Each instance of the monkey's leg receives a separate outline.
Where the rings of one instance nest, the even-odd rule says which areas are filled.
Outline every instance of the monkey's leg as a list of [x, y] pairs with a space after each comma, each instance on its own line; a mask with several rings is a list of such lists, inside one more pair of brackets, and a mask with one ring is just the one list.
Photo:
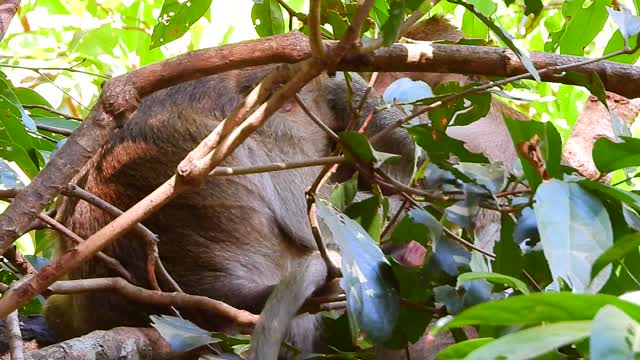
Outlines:
[[[255, 360], [276, 360], [280, 351], [280, 347], [290, 323], [302, 305], [314, 292], [325, 284], [327, 277], [327, 268], [319, 253], [315, 252], [306, 258], [281, 281], [276, 287], [267, 301], [254, 331], [251, 342], [250, 359]], [[306, 329], [299, 329], [291, 328], [290, 333], [297, 335], [298, 330], [302, 331]], [[308, 334], [299, 334], [303, 337]]]

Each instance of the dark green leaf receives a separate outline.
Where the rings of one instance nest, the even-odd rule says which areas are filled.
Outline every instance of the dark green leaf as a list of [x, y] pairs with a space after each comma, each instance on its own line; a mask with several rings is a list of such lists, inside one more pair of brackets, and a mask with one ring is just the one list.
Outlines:
[[393, 283], [390, 264], [378, 246], [360, 225], [343, 214], [333, 209], [319, 199], [316, 203], [318, 217], [327, 225], [340, 249], [342, 260], [342, 267], [343, 277], [341, 285], [347, 295], [347, 309], [349, 313], [353, 339], [362, 328], [369, 338], [378, 343], [383, 342], [390, 338], [398, 318], [399, 304], [399, 298]]
[[529, 290], [526, 284], [520, 280], [516, 278], [509, 276], [501, 274], [490, 272], [467, 272], [469, 273], [464, 273], [458, 276], [456, 287], [460, 287], [464, 283], [471, 281], [482, 279], [486, 280], [492, 283], [499, 284], [503, 284], [508, 286], [525, 294], [529, 294]]
[[464, 311], [443, 327], [443, 329], [471, 325], [487, 325], [502, 326], [531, 325], [546, 322], [555, 322], [585, 320], [591, 320], [602, 307], [609, 304], [616, 306], [636, 320], [640, 319], [640, 310], [639, 306], [610, 295], [600, 294], [574, 294], [566, 292], [533, 293], [529, 295], [520, 295], [475, 306]]
[[376, 169], [389, 160], [394, 160], [399, 158], [399, 155], [385, 153], [376, 151], [369, 142], [366, 136], [356, 131], [347, 131], [340, 133], [340, 144], [347, 158], [355, 162], [353, 157], [372, 164]]
[[479, 338], [475, 339], [472, 339], [457, 343], [450, 346], [439, 353], [434, 360], [463, 360], [470, 353], [478, 348], [487, 344], [495, 340], [492, 338]]
[[489, 161], [484, 155], [471, 152], [465, 148], [465, 143], [459, 140], [453, 139], [441, 131], [437, 130], [430, 126], [425, 124], [411, 126], [408, 130], [413, 137], [416, 143], [427, 152], [431, 161], [437, 162], [441, 162], [449, 160], [450, 156], [454, 155], [464, 162], [477, 162], [488, 163]]
[[501, 217], [500, 240], [496, 242], [493, 248], [493, 252], [496, 256], [492, 263], [492, 267], [493, 271], [507, 275], [514, 276], [520, 276], [522, 271], [522, 253], [519, 246], [513, 239], [514, 223], [511, 217], [507, 214], [503, 214]]
[[[166, 44], [184, 35], [195, 22], [202, 17], [209, 8], [211, 4], [211, 0], [190, 0], [186, 1], [176, 0], [165, 0], [162, 6], [158, 20], [153, 30], [151, 37], [150, 49]], [[265, 0], [267, 3], [269, 0]]]
[[362, 226], [374, 240], [379, 241], [382, 230], [383, 222], [382, 199], [378, 196], [375, 195], [368, 198], [352, 204], [347, 207], [344, 211], [345, 214]]
[[405, 0], [388, 0], [389, 8], [389, 17], [381, 29], [383, 38], [383, 46], [389, 46], [397, 40], [399, 36], [400, 28], [403, 23], [405, 12], [406, 4]]
[[592, 266], [591, 277], [595, 277], [598, 273], [608, 265], [616, 261], [622, 260], [630, 251], [638, 251], [638, 247], [640, 246], [640, 233], [632, 233], [627, 235], [626, 235], [619, 239], [601, 255], [597, 259]]
[[333, 190], [330, 196], [330, 201], [338, 210], [343, 211], [347, 206], [351, 204], [355, 197], [358, 191], [358, 175], [356, 172], [352, 177], [352, 178], [344, 182], [337, 185]]
[[[433, 109], [428, 112], [429, 118], [433, 121], [432, 125], [438, 130], [442, 130], [451, 125], [462, 126], [467, 125], [487, 115], [491, 106], [491, 93], [484, 92], [472, 94], [445, 103]], [[473, 88], [476, 84], [469, 84], [461, 87], [457, 82], [451, 82], [441, 83], [433, 90], [434, 96], [418, 102], [418, 104], [427, 105], [437, 99], [446, 96]]]
[[530, 14], [539, 15], [543, 8], [543, 5], [541, 0], [525, 0], [525, 7], [526, 5], [525, 12], [525, 16]]
[[589, 335], [591, 328], [591, 321], [567, 321], [530, 328], [506, 335], [470, 353], [464, 360], [485, 360], [489, 359], [520, 360], [530, 359], [547, 353], [565, 345], [571, 344], [585, 338]]
[[255, 3], [252, 9], [251, 17], [257, 33], [262, 37], [284, 33], [285, 29], [282, 11], [279, 4], [276, 0], [263, 0], [259, 3]]
[[621, 136], [622, 142], [614, 142], [604, 137], [598, 138], [594, 144], [592, 155], [594, 162], [599, 171], [606, 173], [616, 170], [640, 165], [640, 139], [623, 136]]
[[605, 196], [610, 199], [616, 201], [620, 201], [626, 204], [636, 211], [640, 211], [640, 196], [632, 192], [623, 190], [623, 189], [607, 184], [602, 183], [597, 181], [589, 180], [583, 180], [579, 182], [581, 186], [591, 191], [594, 191], [600, 194]]

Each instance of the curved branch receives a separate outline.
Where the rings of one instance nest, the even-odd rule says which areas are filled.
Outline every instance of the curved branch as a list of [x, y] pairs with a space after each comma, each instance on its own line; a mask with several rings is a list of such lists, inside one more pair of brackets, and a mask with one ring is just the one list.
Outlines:
[[2, 40], [7, 31], [11, 21], [17, 12], [20, 2], [19, 0], [7, 0], [0, 3], [0, 40]]

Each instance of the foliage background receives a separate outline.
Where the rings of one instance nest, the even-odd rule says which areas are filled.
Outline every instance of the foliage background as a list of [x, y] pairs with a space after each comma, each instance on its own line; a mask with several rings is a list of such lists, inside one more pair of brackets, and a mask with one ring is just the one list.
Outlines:
[[[0, 69], [4, 77], [0, 83], [0, 95], [10, 103], [40, 104], [83, 118], [99, 94], [100, 85], [105, 79], [187, 51], [256, 38], [258, 34], [251, 19], [255, 4], [249, 0], [228, 1], [213, 0], [209, 9], [209, 1], [192, 1], [193, 8], [203, 9], [204, 14], [187, 31], [185, 35], [165, 45], [150, 49], [162, 7], [162, 1], [133, 1], [25, 0], [0, 47]], [[542, 13], [524, 15], [536, 1], [515, 2], [509, 1], [478, 0], [469, 2], [516, 38], [514, 42], [525, 49], [591, 57], [598, 57], [622, 48], [622, 38], [606, 9], [612, 0], [545, 2]], [[0, 183], [8, 188], [27, 184], [64, 139], [60, 135], [35, 130], [35, 122], [73, 129], [78, 122], [35, 109], [29, 110], [4, 102], [8, 116], [0, 130], [0, 157], [4, 159], [0, 173]], [[562, 138], [566, 139], [589, 94], [582, 87], [524, 81], [507, 87], [507, 101], [534, 119], [553, 124]], [[628, 227], [637, 230], [631, 220], [633, 213], [620, 204], [621, 195], [608, 188], [590, 189], [609, 195], [602, 205], [577, 184], [553, 180], [540, 186], [535, 196], [540, 207], [549, 205], [558, 192], [567, 194], [566, 199], [588, 202], [584, 207], [590, 209], [606, 209], [612, 214], [615, 239], [638, 245], [637, 234], [629, 231]], [[434, 289], [435, 295], [453, 314], [474, 303], [476, 295], [485, 300], [492, 296], [491, 291], [463, 284], [479, 279], [485, 279], [523, 293], [529, 293], [528, 286], [514, 280], [520, 270], [505, 262], [493, 262], [493, 269], [486, 268], [483, 260], [471, 257], [471, 272], [458, 276], [456, 287], [466, 286], [469, 296], [459, 298], [451, 286]], [[463, 7], [442, 0], [430, 13], [444, 16], [462, 29], [467, 37], [485, 39], [499, 44], [486, 26]], [[638, 253], [628, 250], [624, 254], [612, 255], [616, 261], [627, 255], [633, 256], [618, 274], [618, 281], [611, 282], [604, 292], [617, 294], [640, 288], [640, 284], [633, 276]], [[20, 240], [19, 248], [23, 253], [34, 255], [35, 264], [44, 264], [51, 254], [50, 243], [41, 232], [33, 232]], [[507, 321], [492, 324], [496, 311], [486, 310], [481, 316], [483, 324], [506, 326], [521, 324]], [[273, 24], [267, 33], [282, 33], [288, 26], [288, 14], [281, 10], [283, 17], [281, 24]], [[522, 266], [540, 266], [544, 258], [521, 255]], [[564, 324], [563, 332], [575, 328], [575, 341], [584, 337], [582, 324]], [[615, 308], [607, 308], [611, 317], [617, 316], [636, 327], [638, 318], [628, 319]], [[580, 316], [561, 318], [567, 321], [586, 321], [596, 315], [585, 310]], [[308, 3], [299, 1], [286, 1], [295, 11], [306, 12]], [[639, 53], [617, 57], [615, 61], [636, 63]], [[525, 317], [528, 307], [517, 304], [510, 310]], [[541, 337], [545, 330], [533, 330], [527, 334], [527, 341]], [[631, 190], [638, 186], [633, 180], [619, 185], [618, 189]], [[626, 170], [620, 169], [614, 172], [613, 182], [625, 178]], [[620, 2], [638, 13], [639, 1]], [[578, 216], [571, 219], [578, 227], [587, 223], [589, 219]], [[23, 312], [39, 312], [39, 300], [35, 302]], [[549, 303], [557, 307], [568, 299], [549, 298]], [[493, 250], [512, 255], [516, 251], [505, 246]], [[500, 330], [490, 329], [480, 335], [497, 337]], [[397, 236], [401, 237], [404, 225], [409, 233], [413, 224], [404, 221]], [[513, 229], [514, 224], [503, 218], [503, 229]], [[325, 28], [330, 32], [338, 30], [339, 21]], [[1, 271], [5, 282], [12, 276], [12, 271]], [[549, 278], [548, 269], [539, 270], [540, 277]], [[411, 275], [396, 273], [398, 279], [411, 279]], [[624, 201], [638, 211], [639, 202]], [[185, 1], [166, 1], [177, 6]], [[455, 320], [464, 325], [465, 316]], [[22, 119], [21, 125], [16, 127], [16, 119]], [[293, 19], [294, 29], [301, 25]], [[259, 16], [262, 26], [266, 17]], [[610, 263], [604, 259], [601, 268]], [[635, 46], [637, 36], [630, 40]], [[503, 277], [491, 273], [503, 272]], [[625, 219], [629, 224], [620, 225]]]

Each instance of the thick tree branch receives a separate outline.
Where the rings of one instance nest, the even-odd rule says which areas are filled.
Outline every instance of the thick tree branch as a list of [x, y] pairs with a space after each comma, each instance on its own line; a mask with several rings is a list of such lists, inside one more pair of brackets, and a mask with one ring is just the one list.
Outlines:
[[20, 4], [20, 0], [5, 0], [0, 3], [0, 40], [3, 39], [9, 26], [11, 21], [15, 15], [17, 11]]
[[74, 359], [97, 360], [142, 359], [169, 359], [180, 360], [193, 359], [195, 354], [189, 353], [179, 354], [171, 351], [170, 346], [155, 329], [145, 328], [134, 328], [120, 327], [105, 331], [95, 331], [84, 336], [76, 338], [46, 347], [26, 355], [26, 359], [33, 360], [59, 360]]
[[[129, 114], [135, 111], [141, 98], [151, 93], [178, 83], [233, 69], [272, 63], [293, 63], [309, 58], [311, 53], [307, 39], [298, 32], [193, 52], [147, 66], [106, 82], [101, 96], [87, 118], [33, 181], [27, 189], [19, 194], [0, 219], [0, 253], [4, 253], [14, 240], [28, 229], [31, 223], [106, 140], [117, 126], [127, 119]], [[336, 64], [337, 69], [377, 71], [419, 71], [469, 73], [502, 76], [524, 73], [525, 69], [509, 50], [485, 47], [430, 44], [418, 44], [396, 45], [367, 54], [348, 55]], [[590, 76], [595, 70], [603, 81], [607, 90], [632, 98], [640, 95], [640, 69], [633, 66], [608, 62], [599, 62], [580, 67], [574, 70]], [[533, 53], [531, 57], [537, 69], [585, 60], [578, 57]], [[327, 41], [327, 52], [337, 46], [339, 55], [347, 50], [335, 42]], [[572, 83], [569, 79], [548, 75], [543, 78], [550, 81]], [[337, 56], [330, 60], [341, 58]]]

